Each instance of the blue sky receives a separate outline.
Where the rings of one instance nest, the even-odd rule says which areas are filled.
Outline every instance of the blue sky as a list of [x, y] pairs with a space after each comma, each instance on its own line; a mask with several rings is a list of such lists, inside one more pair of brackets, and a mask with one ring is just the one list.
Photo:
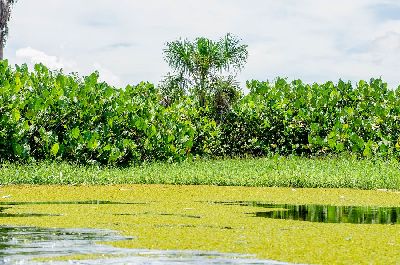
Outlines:
[[4, 55], [14, 64], [42, 62], [52, 68], [63, 68], [65, 72], [79, 72], [82, 76], [98, 69], [103, 80], [117, 86], [123, 86], [144, 81], [158, 82], [169, 70], [163, 59], [162, 49], [167, 41], [172, 41], [181, 37], [191, 39], [201, 36], [217, 39], [229, 32], [239, 37], [249, 48], [250, 57], [245, 68], [238, 78], [242, 83], [249, 79], [272, 80], [278, 76], [286, 77], [290, 80], [299, 78], [307, 82], [321, 82], [341, 79], [354, 81], [376, 77], [382, 77], [392, 87], [397, 87], [400, 83], [400, 0], [335, 0], [201, 0], [83, 0], [23, 0], [16, 3], [10, 24], [10, 35]]

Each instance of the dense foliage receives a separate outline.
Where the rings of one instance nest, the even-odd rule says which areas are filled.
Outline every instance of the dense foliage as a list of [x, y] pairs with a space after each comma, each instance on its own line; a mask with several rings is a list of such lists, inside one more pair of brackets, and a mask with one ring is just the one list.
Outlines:
[[274, 83], [255, 81], [248, 82], [249, 93], [235, 108], [230, 114], [222, 132], [223, 142], [227, 144], [229, 152], [238, 155], [244, 153], [249, 153], [253, 155], [265, 155], [269, 153], [321, 155], [346, 152], [366, 157], [375, 156], [393, 156], [398, 157], [400, 153], [400, 87], [393, 91], [380, 79], [371, 79], [369, 83], [361, 81], [354, 87], [351, 82], [345, 82], [341, 80], [336, 84], [329, 82], [322, 84], [304, 84], [300, 79], [289, 83], [284, 79], [278, 78]]
[[216, 124], [201, 115], [190, 99], [185, 100], [171, 108], [166, 108], [159, 104], [160, 99], [154, 86], [148, 83], [142, 83], [136, 86], [128, 86], [124, 89], [116, 89], [103, 82], [99, 82], [97, 72], [82, 79], [72, 75], [65, 75], [60, 72], [52, 72], [42, 65], [36, 65], [34, 72], [30, 73], [25, 65], [13, 71], [4, 60], [0, 65], [0, 159], [5, 160], [27, 160], [60, 159], [84, 163], [125, 164], [132, 162], [159, 160], [167, 160], [180, 161], [189, 156], [196, 140], [203, 137], [202, 146], [196, 146], [198, 153], [208, 152], [207, 141], [213, 137], [208, 134]]
[[344, 82], [307, 85], [298, 80], [290, 83], [283, 79], [277, 79], [275, 83], [252, 81], [247, 84], [251, 92], [233, 105], [232, 109], [221, 117], [211, 108], [201, 108], [195, 97], [186, 96], [168, 107], [161, 104], [162, 95], [152, 84], [142, 83], [122, 89], [117, 89], [98, 81], [98, 73], [83, 78], [49, 70], [42, 65], [36, 65], [32, 73], [26, 66], [11, 68], [5, 60], [0, 65], [0, 161], [66, 160], [85, 164], [92, 163], [119, 165], [149, 161], [179, 161], [198, 156], [264, 156], [272, 153], [318, 155], [347, 152], [362, 156], [381, 156], [400, 157], [400, 88], [391, 91], [382, 80], [360, 81], [357, 86]]

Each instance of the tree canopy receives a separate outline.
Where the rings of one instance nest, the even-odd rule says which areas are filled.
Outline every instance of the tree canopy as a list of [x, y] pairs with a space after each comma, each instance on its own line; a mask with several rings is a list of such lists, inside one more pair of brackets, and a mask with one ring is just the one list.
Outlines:
[[[204, 105], [207, 96], [213, 93], [217, 84], [221, 83], [235, 85], [234, 78], [243, 68], [247, 60], [248, 56], [247, 45], [241, 44], [241, 40], [229, 33], [217, 41], [214, 41], [204, 37], [196, 38], [193, 42], [186, 39], [182, 39], [167, 43], [164, 50], [165, 60], [172, 69], [173, 73], [167, 75], [161, 87], [164, 89], [165, 94], [174, 95], [179, 95], [191, 89], [198, 98], [201, 105]], [[227, 72], [227, 76], [222, 75]]]

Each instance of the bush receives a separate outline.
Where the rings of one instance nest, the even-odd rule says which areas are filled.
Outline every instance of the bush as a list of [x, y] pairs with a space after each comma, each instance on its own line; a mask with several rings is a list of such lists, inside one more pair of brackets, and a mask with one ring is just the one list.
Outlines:
[[29, 73], [26, 66], [18, 67], [14, 72], [4, 60], [0, 65], [0, 156], [2, 160], [20, 161], [43, 160], [65, 160], [84, 163], [121, 164], [145, 161], [170, 159], [179, 161], [187, 157], [193, 144], [194, 130], [193, 126], [185, 111], [177, 112], [176, 110], [184, 110], [177, 105], [175, 109], [168, 109], [159, 104], [159, 98], [153, 85], [148, 83], [141, 83], [136, 86], [128, 86], [124, 89], [116, 89], [104, 83], [98, 82], [98, 74], [95, 73], [82, 79], [72, 75], [65, 75], [61, 72], [52, 72], [42, 65], [36, 65], [34, 73]]
[[200, 107], [195, 97], [183, 96], [167, 105], [162, 104], [162, 94], [151, 84], [145, 82], [122, 89], [117, 89], [99, 81], [97, 72], [83, 78], [74, 75], [66, 75], [59, 71], [51, 71], [42, 65], [36, 65], [32, 73], [26, 66], [11, 68], [6, 61], [0, 61], [0, 161], [13, 161], [63, 160], [86, 164], [95, 163], [113, 165], [125, 165], [147, 161], [180, 161], [195, 157], [238, 156], [264, 156], [273, 153], [281, 154], [322, 155], [346, 152], [360, 156], [400, 157], [400, 88], [391, 91], [381, 79], [372, 79], [369, 83], [361, 81], [355, 86], [348, 82], [317, 84], [307, 85], [298, 80], [289, 83], [284, 79], [277, 79], [274, 83], [255, 81], [248, 82], [250, 93], [240, 99], [229, 108], [224, 108], [219, 115], [215, 115], [215, 108], [220, 108], [226, 100], [237, 97], [228, 86], [220, 91], [220, 105]]
[[243, 137], [252, 144], [251, 150], [256, 151], [262, 155], [269, 151], [284, 154], [298, 154], [321, 155], [346, 152], [366, 157], [375, 156], [394, 156], [399, 157], [400, 145], [400, 86], [395, 90], [388, 89], [386, 84], [380, 79], [371, 79], [369, 83], [361, 80], [355, 87], [349, 82], [340, 81], [336, 84], [329, 82], [320, 85], [316, 84], [309, 85], [297, 80], [289, 83], [284, 79], [278, 78], [274, 84], [268, 82], [252, 81], [247, 83], [251, 92], [236, 106], [234, 122], [241, 122], [229, 129], [232, 135], [238, 134], [231, 129], [244, 127], [243, 131], [251, 132], [251, 136]]

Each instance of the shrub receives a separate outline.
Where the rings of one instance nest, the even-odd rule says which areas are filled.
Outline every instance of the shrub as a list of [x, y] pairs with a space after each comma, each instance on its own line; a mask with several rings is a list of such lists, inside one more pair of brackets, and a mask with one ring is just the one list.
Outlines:
[[[83, 164], [97, 163], [108, 165], [125, 165], [147, 161], [181, 161], [192, 157], [243, 156], [265, 156], [271, 154], [287, 155], [291, 154], [315, 156], [347, 152], [362, 157], [378, 156], [400, 158], [400, 88], [391, 91], [381, 79], [371, 79], [368, 83], [362, 80], [355, 86], [348, 82], [317, 84], [309, 85], [297, 80], [290, 83], [280, 78], [273, 82], [248, 81], [250, 93], [244, 96], [234, 93], [238, 90], [229, 82], [220, 85], [216, 101], [222, 104], [200, 107], [194, 96], [182, 96], [166, 105], [161, 104], [162, 96], [152, 84], [143, 82], [137, 85], [118, 89], [98, 80], [97, 72], [83, 78], [74, 75], [66, 75], [59, 71], [51, 71], [41, 64], [35, 66], [31, 73], [25, 65], [12, 69], [6, 61], [0, 61], [0, 161], [66, 160]], [[223, 108], [224, 101], [232, 98], [235, 103], [228, 108]], [[216, 109], [222, 111], [216, 116]]]

